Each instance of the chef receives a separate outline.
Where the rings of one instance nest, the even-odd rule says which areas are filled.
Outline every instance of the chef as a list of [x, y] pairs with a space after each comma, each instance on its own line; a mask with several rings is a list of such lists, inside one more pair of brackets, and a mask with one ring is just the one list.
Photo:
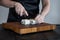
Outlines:
[[[37, 21], [39, 23], [45, 22], [44, 21], [44, 20], [50, 9], [50, 0], [6, 0], [1, 0], [1, 4], [4, 6], [9, 8], [9, 13], [7, 22], [21, 22], [22, 19], [33, 19]], [[42, 5], [42, 8], [40, 13], [39, 6], [40, 1], [41, 1]]]

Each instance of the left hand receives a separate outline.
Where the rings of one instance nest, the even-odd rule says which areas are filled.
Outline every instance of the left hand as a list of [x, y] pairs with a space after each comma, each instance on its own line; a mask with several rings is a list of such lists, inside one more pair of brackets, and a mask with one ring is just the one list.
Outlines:
[[37, 22], [38, 23], [43, 23], [44, 21], [44, 17], [39, 14], [39, 15], [36, 16], [35, 19]]

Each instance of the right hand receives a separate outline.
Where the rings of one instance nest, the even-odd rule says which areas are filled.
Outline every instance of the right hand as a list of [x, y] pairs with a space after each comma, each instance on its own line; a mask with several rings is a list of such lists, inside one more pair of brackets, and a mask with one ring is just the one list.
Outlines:
[[19, 3], [17, 3], [19, 2], [15, 3], [15, 9], [17, 14], [21, 16], [25, 15], [28, 16], [28, 14], [24, 7]]

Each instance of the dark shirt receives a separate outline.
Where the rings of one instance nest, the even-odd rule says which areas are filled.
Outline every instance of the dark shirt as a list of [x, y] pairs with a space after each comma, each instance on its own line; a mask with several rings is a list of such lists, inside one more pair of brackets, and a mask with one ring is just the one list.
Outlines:
[[7, 22], [12, 22], [19, 21], [19, 22], [23, 19], [34, 19], [37, 15], [39, 12], [39, 6], [40, 0], [12, 0], [20, 3], [21, 3], [26, 10], [28, 12], [29, 16], [20, 16], [16, 13], [15, 8], [11, 8], [9, 9], [9, 13]]

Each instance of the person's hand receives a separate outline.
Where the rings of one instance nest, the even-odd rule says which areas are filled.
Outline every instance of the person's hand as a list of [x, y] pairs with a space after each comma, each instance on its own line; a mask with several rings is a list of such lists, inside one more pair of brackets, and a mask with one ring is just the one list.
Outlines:
[[38, 23], [43, 23], [44, 21], [44, 17], [39, 14], [39, 15], [36, 16], [35, 19], [37, 22]]
[[15, 3], [15, 10], [17, 14], [21, 16], [25, 15], [28, 16], [28, 14], [24, 7], [19, 3], [17, 3], [19, 2]]

